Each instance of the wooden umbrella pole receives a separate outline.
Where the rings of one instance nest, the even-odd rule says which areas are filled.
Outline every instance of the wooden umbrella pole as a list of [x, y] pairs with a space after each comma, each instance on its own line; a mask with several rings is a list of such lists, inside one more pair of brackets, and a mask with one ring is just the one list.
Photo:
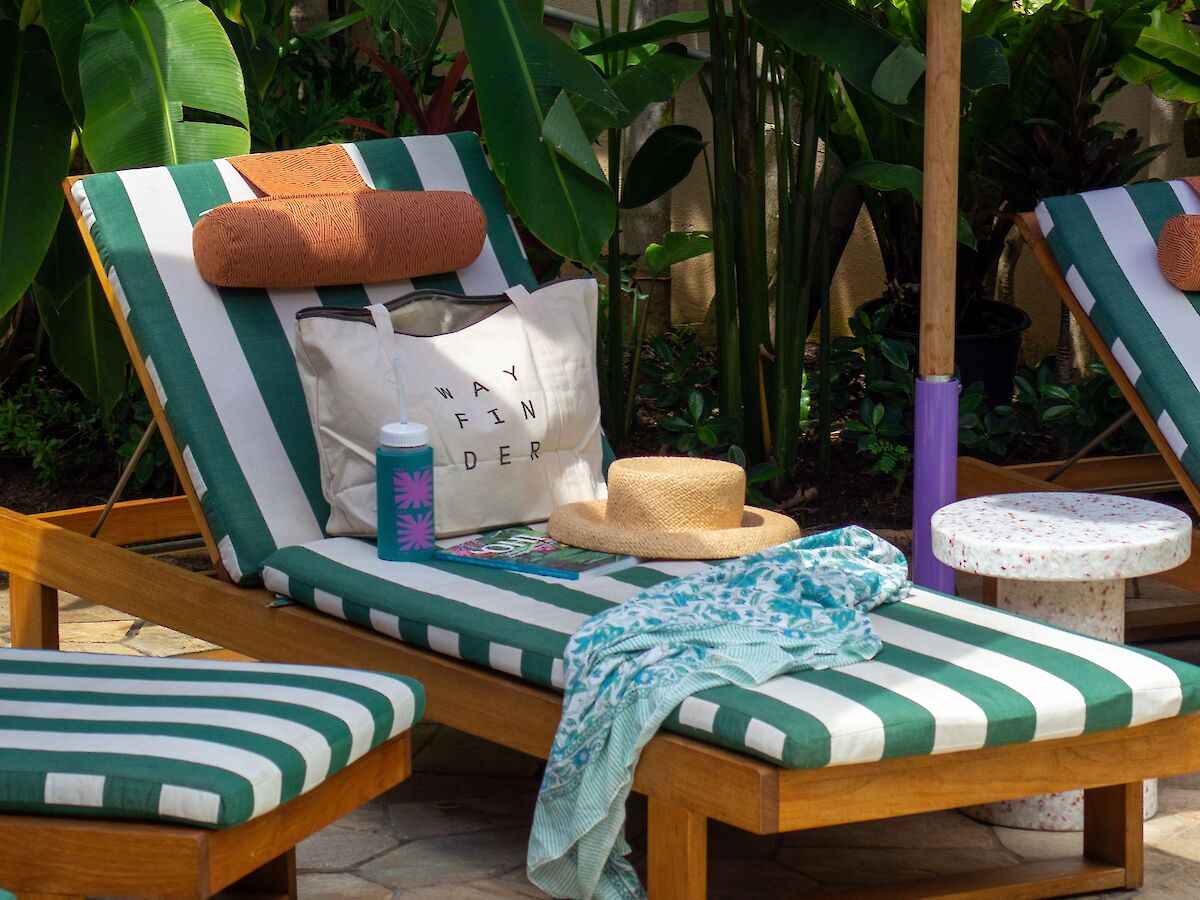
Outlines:
[[930, 0], [927, 14], [923, 208], [919, 359], [915, 403], [913, 558], [915, 582], [933, 589], [951, 592], [954, 585], [953, 572], [935, 560], [930, 543], [930, 518], [936, 510], [955, 499], [958, 381], [953, 377], [956, 306], [956, 274], [961, 45], [961, 0]]
[[929, 0], [927, 23], [927, 58], [924, 154], [924, 193], [922, 231], [919, 374], [923, 377], [950, 376], [954, 375], [954, 338], [956, 303], [956, 261], [957, 239], [961, 37], [961, 8], [959, 0]]

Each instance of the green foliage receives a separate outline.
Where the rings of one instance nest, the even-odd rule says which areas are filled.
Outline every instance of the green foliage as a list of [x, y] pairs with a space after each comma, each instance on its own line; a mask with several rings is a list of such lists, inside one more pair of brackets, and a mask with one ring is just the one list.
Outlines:
[[602, 56], [618, 51], [635, 49], [658, 41], [707, 31], [709, 26], [708, 13], [703, 11], [693, 11], [665, 15], [638, 28], [625, 31], [617, 31], [602, 40], [589, 41], [580, 48], [584, 55], [592, 57]]
[[437, 28], [437, 0], [357, 0], [363, 9], [379, 23], [390, 25], [407, 43], [422, 51], [432, 44], [436, 38]]
[[678, 452], [691, 456], [712, 455], [730, 446], [732, 421], [730, 417], [716, 415], [710, 402], [711, 392], [693, 388], [688, 393], [686, 401], [681, 410], [659, 418], [658, 425], [665, 445]]
[[242, 72], [230, 42], [213, 11], [196, 0], [135, 0], [101, 4], [94, 18], [84, 27], [78, 64], [85, 114], [82, 133], [84, 149], [92, 166], [98, 171], [188, 162], [248, 153], [250, 148], [249, 125]]
[[704, 149], [705, 144], [699, 131], [691, 126], [673, 124], [661, 127], [649, 136], [631, 159], [623, 182], [620, 203], [621, 208], [635, 208], [647, 205], [668, 192], [687, 177], [695, 160]]
[[716, 375], [711, 355], [703, 351], [693, 331], [686, 328], [648, 338], [646, 356], [642, 368], [644, 379], [640, 391], [641, 395], [651, 400], [659, 414], [657, 422], [662, 443], [677, 452], [693, 456], [725, 454], [732, 441], [732, 417], [713, 414], [717, 398], [712, 386]]
[[[137, 383], [131, 381], [125, 396], [119, 404], [109, 423], [111, 431], [108, 441], [110, 446], [118, 441], [115, 454], [123, 467], [132, 457], [153, 417], [150, 407]], [[173, 464], [160, 431], [153, 437], [134, 467], [132, 481], [140, 487], [158, 490], [169, 486], [175, 479]]]
[[[65, 215], [61, 181], [69, 173], [193, 161], [249, 151], [248, 117], [241, 67], [219, 18], [201, 0], [26, 0], [19, 21], [0, 17], [0, 317], [22, 300], [22, 308], [0, 327], [0, 343], [18, 339], [10, 324], [38, 319], [53, 361], [104, 414], [110, 412], [121, 396], [126, 380], [126, 353], [73, 221]], [[264, 0], [222, 0], [222, 12], [262, 31]], [[20, 332], [35, 335], [32, 345], [6, 356], [37, 364], [44, 356], [35, 328]], [[81, 138], [83, 153], [72, 158]]]
[[1050, 65], [1055, 77], [1041, 114], [1018, 127], [1019, 140], [988, 144], [989, 157], [979, 176], [990, 181], [992, 194], [1004, 197], [1008, 210], [1031, 210], [1046, 196], [1074, 193], [1128, 183], [1166, 148], [1166, 144], [1144, 148], [1136, 129], [1125, 129], [1118, 123], [1099, 119], [1104, 103], [1124, 85], [1111, 77], [1115, 41], [1101, 18], [1075, 18], [1053, 24], [1052, 47], [1055, 55]]
[[[749, 464], [743, 449], [734, 442], [733, 417], [719, 414], [716, 408], [717, 397], [714, 386], [717, 373], [711, 352], [702, 349], [692, 328], [681, 328], [648, 338], [640, 394], [653, 402], [660, 437], [665, 448], [691, 456], [724, 457], [748, 470], [748, 494], [751, 502], [770, 503], [757, 489], [784, 473], [781, 467], [772, 463]], [[805, 388], [800, 409], [803, 427], [808, 428], [809, 394]]]
[[540, 20], [541, 4], [507, 0], [458, 0], [456, 5], [465, 45], [474, 69], [480, 114], [495, 174], [506, 189], [511, 203], [533, 234], [559, 255], [591, 265], [595, 262], [614, 225], [615, 201], [611, 188], [594, 163], [582, 166], [576, 143], [583, 127], [568, 100], [574, 97], [614, 113], [624, 109], [610, 87], [583, 56], [547, 30]]
[[712, 408], [717, 398], [711, 387], [717, 373], [710, 355], [702, 352], [700, 343], [691, 329], [681, 329], [665, 334], [652, 336], [647, 342], [649, 352], [643, 365], [645, 379], [640, 389], [641, 395], [652, 400], [656, 408], [674, 413], [687, 410], [693, 392], [700, 393], [704, 407]]
[[[1016, 393], [1014, 411], [1020, 421], [1021, 439], [1027, 451], [1038, 445], [1059, 444], [1069, 453], [1074, 452], [1110, 426], [1130, 408], [1112, 377], [1100, 362], [1092, 362], [1086, 367], [1087, 377], [1080, 382], [1063, 385], [1054, 380], [1055, 360], [1048, 356], [1035, 368], [1022, 367], [1015, 380]], [[1101, 445], [1102, 451], [1112, 454], [1154, 452], [1153, 444], [1138, 421], [1134, 418]]]
[[[1015, 378], [1013, 402], [988, 408], [983, 385], [977, 382], [964, 387], [959, 399], [958, 442], [965, 452], [1001, 462], [1017, 451], [1025, 458], [1056, 458], [1075, 451], [1100, 434], [1128, 410], [1128, 404], [1102, 363], [1089, 364], [1086, 378], [1079, 383], [1059, 384], [1054, 380], [1054, 357], [1048, 357], [1034, 369], [1023, 367]], [[860, 311], [849, 323], [852, 334], [833, 340], [833, 403], [844, 416], [843, 439], [853, 440], [872, 474], [892, 474], [901, 482], [907, 477], [913, 444], [915, 346], [883, 336], [892, 308], [884, 306], [870, 316]], [[1108, 453], [1148, 452], [1152, 447], [1142, 427], [1134, 419], [1101, 446]]]
[[35, 24], [21, 29], [15, 21], [0, 21], [0, 317], [17, 303], [32, 280], [52, 238], [63, 201], [60, 184], [68, 171], [72, 125], [71, 115], [61, 91], [58, 71], [46, 32]]
[[105, 442], [105, 425], [97, 410], [70, 396], [69, 392], [46, 387], [39, 380], [30, 380], [12, 389], [7, 388], [0, 397], [0, 453], [9, 454], [28, 460], [41, 484], [62, 483], [82, 471], [86, 471], [100, 459], [100, 449]]
[[593, 140], [606, 130], [627, 128], [651, 103], [668, 101], [683, 84], [700, 71], [704, 61], [689, 57], [682, 44], [670, 43], [661, 48], [651, 47], [639, 54], [637, 60], [622, 67], [608, 79], [608, 84], [621, 105], [616, 109], [604, 108], [593, 102], [580, 104], [580, 120], [589, 138]]
[[111, 412], [125, 390], [127, 378], [127, 358], [123, 341], [93, 268], [80, 240], [70, 211], [64, 208], [52, 244], [43, 261], [32, 290], [41, 325], [49, 338], [51, 360], [104, 415]]
[[[742, 0], [729, 4], [709, 0], [709, 38], [712, 60], [705, 86], [713, 121], [710, 182], [714, 220], [715, 317], [718, 348], [720, 409], [737, 413], [735, 437], [753, 463], [772, 460], [789, 473], [795, 463], [802, 415], [805, 341], [828, 297], [828, 286], [837, 261], [830, 258], [828, 232], [831, 186], [817, 176], [818, 144], [830, 144], [831, 96], [843, 82], [870, 96], [895, 115], [920, 117], [919, 83], [924, 71], [924, 55], [877, 22], [865, 11], [837, 0], [780, 3], [773, 0]], [[769, 204], [779, 211], [773, 245], [765, 223]], [[764, 135], [763, 123], [770, 118], [775, 126]]]
[[[254, 151], [284, 150], [354, 139], [356, 132], [403, 134], [412, 130], [405, 114], [396, 107], [394, 92], [382, 67], [359, 54], [359, 48], [340, 31], [329, 37], [327, 27], [293, 36], [289, 42], [290, 51], [280, 57], [264, 92], [249, 91], [247, 97], [251, 116], [252, 142]], [[403, 49], [400, 56], [376, 54], [381, 62], [404, 74], [413, 75], [419, 65], [416, 55]]]
[[[1122, 30], [1122, 56], [1116, 64], [1115, 71], [1118, 77], [1129, 83], [1145, 84], [1158, 96], [1164, 99], [1184, 102], [1190, 105], [1190, 115], [1194, 120], [1197, 106], [1200, 102], [1200, 41], [1194, 29], [1198, 15], [1195, 2], [1152, 3], [1148, 21], [1142, 21], [1139, 28], [1125, 24]], [[1144, 9], [1146, 4], [1137, 4], [1137, 8]]]
[[[990, 292], [1012, 223], [1011, 213], [1027, 211], [1047, 195], [1124, 183], [1137, 175], [1161, 148], [1142, 149], [1136, 133], [1097, 119], [1101, 105], [1126, 83], [1113, 76], [1154, 20], [1149, 10], [1167, 7], [1163, 0], [1099, 0], [1087, 5], [1058, 0], [1013, 4], [1000, 0], [975, 0], [964, 13], [963, 94], [959, 161], [960, 243], [957, 269], [960, 318], [969, 302]], [[921, 225], [918, 180], [924, 141], [923, 123], [847, 81], [837, 95], [838, 115], [830, 138], [833, 149], [853, 172], [864, 163], [888, 165], [874, 178], [855, 178], [875, 230], [886, 275], [885, 295], [902, 302], [916, 302], [921, 270]], [[855, 0], [857, 7], [902, 40], [923, 48], [927, 0]], [[1200, 39], [1189, 33], [1187, 40], [1200, 49]]]
[[843, 80], [889, 104], [902, 105], [909, 103], [911, 93], [926, 69], [924, 56], [890, 32], [874, 24], [850, 4], [835, 0], [813, 0], [797, 3], [780, 3], [775, 0], [744, 0], [745, 12], [760, 26], [768, 30], [793, 51], [801, 55], [815, 57], [839, 73]]
[[651, 275], [656, 276], [665, 272], [674, 264], [712, 252], [713, 242], [711, 232], [701, 231], [669, 232], [661, 242], [653, 242], [647, 246], [645, 253], [647, 269]]

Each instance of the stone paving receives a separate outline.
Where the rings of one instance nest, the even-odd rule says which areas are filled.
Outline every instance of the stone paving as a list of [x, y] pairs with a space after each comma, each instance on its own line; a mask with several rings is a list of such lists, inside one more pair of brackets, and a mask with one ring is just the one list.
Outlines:
[[[415, 731], [413, 777], [302, 844], [299, 849], [300, 893], [305, 900], [485, 900], [546, 897], [524, 878], [524, 854], [540, 772], [539, 761], [440, 726], [420, 725]], [[714, 823], [710, 832], [710, 897], [726, 900], [752, 900], [822, 893], [832, 887], [853, 888], [1080, 853], [1081, 835], [1028, 832], [984, 826], [953, 811], [762, 838]], [[1146, 881], [1139, 898], [1200, 898], [1200, 774], [1161, 781], [1159, 816], [1146, 824]], [[162, 656], [204, 655], [217, 649], [204, 642], [65, 595], [60, 599], [62, 647], [69, 650]], [[644, 860], [645, 807], [634, 797], [629, 808], [628, 831], [639, 869]], [[1156, 649], [1200, 663], [1199, 640], [1157, 645]], [[0, 589], [0, 646], [8, 643], [8, 591]], [[1173, 600], [1155, 583], [1143, 582], [1148, 597]], [[959, 586], [967, 596], [976, 593], [978, 585], [967, 581]]]

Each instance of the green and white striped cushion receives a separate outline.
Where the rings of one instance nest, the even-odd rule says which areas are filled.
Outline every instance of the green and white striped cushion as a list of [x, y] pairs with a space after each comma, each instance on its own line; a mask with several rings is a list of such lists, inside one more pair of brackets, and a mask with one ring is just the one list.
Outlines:
[[1048, 199], [1037, 208], [1037, 218], [1068, 284], [1154, 418], [1167, 441], [1194, 483], [1200, 484], [1200, 304], [1200, 293], [1184, 293], [1169, 284], [1157, 264], [1156, 240], [1166, 219], [1181, 213], [1200, 214], [1200, 200], [1184, 181], [1153, 182]]
[[0, 812], [177, 821], [208, 827], [226, 828], [260, 816], [314, 787], [383, 742], [409, 729], [423, 713], [424, 695], [419, 683], [399, 676], [321, 667], [146, 658], [47, 651], [0, 650]]
[[474, 133], [361, 142], [346, 147], [367, 183], [383, 190], [453, 189], [473, 192], [488, 216], [488, 236], [481, 256], [460, 272], [395, 283], [295, 290], [217, 289], [201, 280], [192, 255], [192, 227], [202, 213], [220, 204], [254, 196], [249, 185], [226, 160], [92, 175], [75, 182], [73, 192], [175, 435], [228, 573], [240, 583], [256, 582], [262, 560], [275, 549], [320, 538], [329, 512], [321, 491], [318, 457], [294, 358], [294, 315], [301, 308], [314, 305], [363, 305], [396, 297], [416, 287], [436, 287], [473, 294], [495, 293], [518, 283], [532, 288], [535, 282], [500, 192]]
[[[1200, 709], [1200, 669], [1153, 654], [1088, 638], [962, 600], [918, 589], [904, 602], [876, 610], [871, 617], [886, 646], [874, 660], [839, 669], [778, 677], [753, 690], [729, 687], [706, 691], [686, 700], [670, 718], [667, 728], [790, 767], [817, 767], [1068, 736], [1144, 723]], [[704, 562], [656, 562], [576, 582], [445, 562], [396, 564], [378, 561], [373, 544], [348, 538], [334, 538], [277, 551], [264, 566], [265, 585], [304, 604], [390, 636], [542, 685], [562, 688], [566, 639], [585, 619], [653, 584], [702, 569]]]

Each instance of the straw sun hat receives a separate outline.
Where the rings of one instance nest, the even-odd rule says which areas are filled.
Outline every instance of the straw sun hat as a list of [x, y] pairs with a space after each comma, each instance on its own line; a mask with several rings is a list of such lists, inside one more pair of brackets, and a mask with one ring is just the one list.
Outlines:
[[795, 521], [785, 515], [744, 505], [746, 476], [742, 468], [732, 463], [692, 458], [644, 457], [616, 460], [608, 472], [608, 499], [575, 502], [556, 508], [548, 522], [548, 532], [555, 540], [582, 548], [649, 558], [672, 559], [725, 559], [739, 556], [801, 536]]

